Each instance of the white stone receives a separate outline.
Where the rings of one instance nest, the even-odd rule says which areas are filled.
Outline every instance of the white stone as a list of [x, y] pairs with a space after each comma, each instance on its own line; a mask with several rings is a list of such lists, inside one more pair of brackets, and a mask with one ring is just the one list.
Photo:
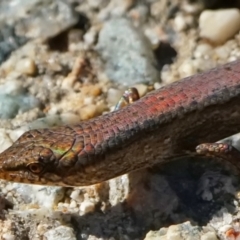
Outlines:
[[73, 190], [70, 196], [70, 198], [74, 200], [79, 203], [80, 201], [81, 203], [84, 199], [82, 193], [81, 195], [81, 190], [80, 189], [76, 189], [74, 190]]
[[163, 85], [161, 83], [157, 82], [155, 83], [154, 84], [154, 89], [156, 90], [162, 87]]
[[173, 225], [168, 228], [167, 237], [166, 235], [167, 239], [176, 240], [183, 240], [183, 238], [181, 236], [181, 231], [179, 230], [179, 226], [177, 225]]
[[228, 58], [230, 54], [231, 49], [228, 47], [224, 45], [222, 46], [216, 47], [214, 50], [215, 54], [219, 59], [223, 59], [224, 60]]
[[[28, 130], [29, 130], [27, 126], [19, 128], [13, 130], [9, 130], [8, 133], [9, 136], [12, 141], [10, 142], [16, 141], [22, 134]], [[3, 140], [6, 141], [6, 139]], [[3, 143], [6, 144], [6, 142]], [[1, 145], [2, 147], [2, 144]]]
[[159, 34], [157, 30], [159, 29], [155, 28], [146, 28], [144, 31], [145, 36], [148, 38], [151, 43], [151, 45], [154, 47], [152, 48], [157, 47], [158, 47], [160, 39], [160, 38]]
[[37, 70], [37, 68], [35, 63], [32, 59], [28, 58], [24, 58], [26, 59], [22, 59], [18, 61], [16, 66], [16, 70], [21, 73], [24, 74], [31, 76], [35, 74], [36, 74]]
[[48, 240], [54, 240], [58, 239], [65, 240], [76, 240], [75, 233], [74, 235], [74, 230], [72, 228], [65, 226], [60, 226], [58, 227], [57, 227], [48, 231], [44, 234], [44, 237]]
[[94, 104], [94, 98], [91, 96], [86, 96], [84, 99], [84, 104], [87, 105]]
[[89, 105], [82, 107], [80, 111], [81, 120], [85, 120], [95, 117], [95, 116], [97, 113], [97, 109], [95, 104], [89, 104]]
[[2, 235], [2, 239], [7, 240], [14, 240], [17, 238], [15, 236], [10, 233], [5, 233]]
[[200, 240], [218, 240], [218, 239], [215, 233], [213, 232], [209, 232], [205, 233], [204, 235], [202, 235]]
[[93, 45], [96, 40], [97, 34], [97, 29], [95, 28], [91, 28], [83, 37], [86, 44], [89, 46]]
[[193, 63], [193, 60], [185, 60], [181, 65], [179, 68], [180, 77], [182, 78], [187, 77], [193, 75], [196, 71], [195, 67]]
[[140, 97], [142, 97], [147, 93], [148, 89], [147, 85], [143, 84], [137, 84], [133, 86], [138, 90], [138, 92]]
[[209, 40], [214, 43], [218, 44], [223, 43], [227, 40], [233, 37], [240, 29], [240, 13], [238, 9], [224, 9], [220, 10], [214, 10], [216, 11], [209, 10], [203, 11], [200, 16], [199, 21], [200, 32], [200, 36]]
[[224, 226], [219, 227], [218, 232], [220, 233], [224, 233], [228, 231], [228, 230], [232, 228], [232, 225], [228, 224], [226, 225], [222, 225]]
[[107, 93], [107, 101], [110, 105], [114, 105], [117, 104], [121, 97], [122, 97], [123, 91], [117, 90], [119, 89], [111, 88], [110, 88]]
[[94, 211], [95, 207], [95, 204], [89, 201], [85, 201], [81, 203], [80, 208], [81, 213], [84, 214]]
[[71, 200], [70, 204], [69, 205], [70, 208], [76, 208], [77, 206], [77, 204], [75, 200]]
[[187, 25], [186, 21], [183, 15], [181, 14], [179, 14], [175, 17], [174, 22], [174, 26], [175, 30], [180, 31], [182, 31], [186, 29]]
[[63, 124], [70, 124], [68, 125], [72, 124], [70, 125], [76, 124], [80, 122], [80, 118], [79, 116], [75, 114], [70, 112], [65, 112], [67, 113], [63, 113], [59, 116], [61, 117], [61, 122], [62, 120]]
[[21, 198], [30, 202], [38, 205], [43, 207], [43, 209], [49, 209], [55, 206], [63, 197], [64, 192], [63, 188], [59, 187], [49, 187], [51, 186], [46, 187], [39, 185], [22, 184], [16, 183], [9, 183], [11, 190], [11, 186], [18, 194], [19, 195], [21, 195]]
[[0, 85], [0, 94], [10, 94], [15, 95], [20, 94], [24, 92], [24, 88], [22, 87], [22, 83], [18, 81], [9, 79], [6, 79], [5, 83]]
[[202, 43], [198, 45], [197, 46], [194, 52], [194, 57], [197, 58], [202, 58], [210, 55], [212, 51], [212, 46], [206, 43]]
[[122, 202], [127, 197], [130, 192], [129, 179], [127, 174], [126, 174], [119, 177], [109, 180], [109, 201], [112, 206], [114, 206], [120, 202]]
[[6, 132], [6, 130], [4, 129], [0, 129], [0, 152], [2, 152], [12, 145], [12, 141], [11, 140]]

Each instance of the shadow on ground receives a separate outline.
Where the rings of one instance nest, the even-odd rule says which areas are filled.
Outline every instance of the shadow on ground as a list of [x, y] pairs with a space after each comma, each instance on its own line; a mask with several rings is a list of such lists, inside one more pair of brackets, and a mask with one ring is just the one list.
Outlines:
[[93, 213], [82, 216], [71, 215], [72, 222], [77, 233], [78, 239], [84, 239], [84, 236], [91, 235], [100, 238], [108, 239], [112, 237], [115, 239], [143, 239], [147, 232], [151, 230], [158, 230], [162, 227], [167, 227], [171, 225], [191, 221], [193, 225], [203, 226], [207, 225], [210, 221], [221, 221], [218, 217], [217, 213], [223, 208], [232, 215], [236, 210], [234, 203], [235, 196], [239, 189], [239, 179], [233, 167], [226, 163], [217, 160], [196, 158], [189, 158], [148, 169], [132, 173], [129, 176], [132, 190], [125, 201], [107, 209], [104, 213], [100, 207]]

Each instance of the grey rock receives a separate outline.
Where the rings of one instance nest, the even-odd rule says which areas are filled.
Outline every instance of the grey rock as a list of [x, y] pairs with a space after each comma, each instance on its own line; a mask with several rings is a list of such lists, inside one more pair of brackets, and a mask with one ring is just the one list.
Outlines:
[[0, 64], [3, 62], [8, 58], [12, 51], [16, 50], [17, 49], [28, 41], [28, 38], [24, 37], [25, 36], [20, 36], [15, 33], [15, 29], [13, 26], [7, 25], [3, 25], [1, 26], [0, 27]]
[[39, 101], [33, 96], [29, 94], [26, 94], [26, 89], [24, 89], [19, 81], [15, 81], [11, 80], [2, 85], [0, 85], [0, 118], [3, 119], [8, 119], [13, 118], [20, 112], [24, 112], [39, 106]]
[[120, 82], [127, 85], [131, 85], [142, 82], [151, 83], [159, 81], [159, 73], [157, 69], [157, 65], [152, 51], [151, 46], [147, 39], [138, 29], [134, 27], [130, 21], [124, 18], [117, 18], [106, 22], [100, 33], [98, 42], [97, 49], [100, 53], [102, 57], [106, 62], [106, 72], [109, 78], [114, 81]]
[[73, 7], [68, 3], [64, 1], [59, 1], [45, 0], [41, 1], [37, 0], [31, 1], [20, 1], [2, 1], [0, 4], [0, 64], [6, 60], [12, 52], [20, 47], [26, 43], [29, 39], [36, 38], [40, 38], [44, 40], [55, 36], [60, 33], [69, 28], [78, 22], [79, 14], [75, 12]]
[[52, 229], [45, 233], [44, 236], [49, 240], [61, 239], [64, 240], [76, 240], [76, 237], [75, 237], [73, 229], [69, 227], [65, 226], [60, 226], [54, 229]]
[[36, 107], [39, 105], [39, 101], [34, 97], [30, 95], [17, 95], [17, 96], [6, 94], [0, 94], [0, 118], [3, 119], [7, 119], [14, 118], [18, 113], [19, 112], [24, 112]]
[[56, 36], [56, 35], [69, 28], [78, 22], [79, 14], [73, 10], [75, 9], [71, 5], [64, 1], [58, 0], [60, 1], [45, 0], [31, 9], [31, 14], [29, 17], [22, 19], [18, 22], [16, 27], [19, 32], [25, 33], [29, 37], [34, 38], [39, 37], [45, 39]]

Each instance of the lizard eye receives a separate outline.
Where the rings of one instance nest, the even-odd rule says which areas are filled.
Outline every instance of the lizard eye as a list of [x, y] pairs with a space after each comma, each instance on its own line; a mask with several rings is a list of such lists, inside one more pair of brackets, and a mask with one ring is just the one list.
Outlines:
[[41, 173], [43, 169], [43, 166], [41, 164], [37, 163], [30, 163], [28, 166], [28, 168], [32, 173], [37, 174]]

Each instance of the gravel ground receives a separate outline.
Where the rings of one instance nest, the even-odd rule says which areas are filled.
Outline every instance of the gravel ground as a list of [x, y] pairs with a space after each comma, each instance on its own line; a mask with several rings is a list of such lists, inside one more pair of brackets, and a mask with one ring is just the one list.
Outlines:
[[[30, 129], [77, 123], [103, 114], [112, 110], [126, 88], [135, 86], [142, 96], [148, 92], [180, 79], [230, 61], [238, 59], [240, 55], [240, 22], [239, 1], [210, 1], [150, 0], [146, 1], [128, 0], [90, 0], [86, 1], [76, 0], [61, 1], [41, 0], [2, 0], [0, 4], [0, 87], [0, 153], [10, 146], [21, 134]], [[109, 181], [89, 187], [75, 188], [36, 186], [0, 181], [0, 240], [34, 239], [62, 239], [66, 240], [81, 239], [167, 240], [195, 240], [240, 239], [239, 212], [240, 201], [239, 197], [240, 179], [232, 166], [217, 160], [205, 162], [199, 160], [186, 158], [179, 161], [128, 174]], [[239, 134], [233, 138], [233, 143], [239, 146]]]

